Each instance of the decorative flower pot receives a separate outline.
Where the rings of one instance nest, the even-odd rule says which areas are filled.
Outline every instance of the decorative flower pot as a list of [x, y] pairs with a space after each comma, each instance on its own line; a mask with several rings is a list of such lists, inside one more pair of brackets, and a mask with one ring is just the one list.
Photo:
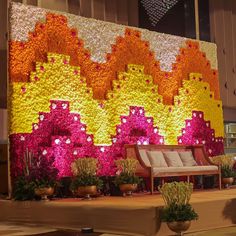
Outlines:
[[34, 191], [36, 196], [40, 196], [42, 200], [48, 200], [48, 196], [49, 196], [53, 195], [54, 191], [54, 188], [52, 187], [43, 187], [39, 188], [35, 188], [35, 189]]
[[227, 189], [229, 186], [230, 184], [231, 186], [234, 181], [234, 177], [229, 177], [227, 178], [222, 178], [222, 182]]
[[131, 196], [133, 191], [135, 191], [137, 188], [137, 184], [123, 184], [119, 185], [120, 190], [123, 194], [125, 196]]
[[171, 230], [179, 235], [183, 235], [183, 232], [187, 231], [189, 228], [191, 224], [191, 221], [176, 221], [172, 222], [167, 222], [167, 224], [170, 230]]
[[78, 189], [77, 193], [79, 196], [83, 196], [85, 198], [83, 199], [91, 200], [91, 195], [96, 195], [97, 193], [97, 186], [93, 185], [94, 186], [82, 186], [78, 187]]

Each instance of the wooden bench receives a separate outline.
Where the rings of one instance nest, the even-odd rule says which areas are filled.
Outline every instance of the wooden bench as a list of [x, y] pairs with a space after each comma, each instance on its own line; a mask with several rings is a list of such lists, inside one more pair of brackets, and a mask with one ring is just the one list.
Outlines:
[[[210, 160], [207, 154], [203, 145], [125, 145], [126, 153], [126, 158], [134, 158], [138, 160], [138, 165], [137, 169], [136, 174], [141, 177], [146, 177], [150, 179], [151, 193], [153, 195], [154, 187], [154, 177], [160, 177], [163, 185], [164, 181], [164, 177], [186, 176], [189, 183], [190, 179], [190, 176], [205, 175], [217, 175], [219, 180], [219, 189], [221, 189], [221, 168]], [[170, 167], [159, 167], [147, 166], [147, 165], [141, 156], [140, 153], [141, 150], [150, 151], [160, 151], [164, 152], [169, 151], [175, 151], [179, 152], [184, 151], [191, 151], [195, 160], [197, 164], [196, 166]]]

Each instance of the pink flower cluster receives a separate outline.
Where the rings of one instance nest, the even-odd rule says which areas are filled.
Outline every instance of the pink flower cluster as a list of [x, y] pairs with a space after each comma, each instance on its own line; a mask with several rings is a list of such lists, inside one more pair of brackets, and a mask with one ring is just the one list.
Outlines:
[[[102, 176], [114, 175], [116, 171], [114, 161], [125, 156], [124, 144], [164, 144], [164, 140], [163, 136], [159, 135], [158, 128], [153, 126], [153, 117], [146, 117], [144, 109], [136, 106], [130, 107], [130, 112], [128, 116], [121, 116], [121, 123], [116, 128], [116, 135], [112, 136], [112, 145], [102, 146], [95, 146], [93, 140], [93, 135], [86, 134], [86, 125], [81, 123], [79, 114], [75, 113], [70, 113], [68, 101], [51, 101], [50, 109], [50, 113], [39, 113], [39, 122], [33, 125], [33, 131], [29, 134], [14, 134], [10, 136], [11, 166], [12, 175], [16, 176], [20, 174], [22, 169], [24, 154], [27, 149], [32, 152], [36, 156], [42, 155], [48, 158], [55, 158], [54, 165], [59, 170], [59, 177], [72, 175], [71, 170], [71, 164], [75, 159], [88, 156], [98, 158], [99, 166], [98, 174]], [[204, 120], [203, 112], [193, 111], [192, 120], [186, 120], [186, 126], [182, 131], [182, 136], [178, 137], [178, 144], [204, 144], [209, 155], [212, 156], [224, 153], [223, 146], [223, 137], [215, 137], [214, 131], [210, 126], [210, 122]]]
[[39, 122], [33, 125], [31, 134], [14, 134], [10, 136], [10, 140], [11, 146], [10, 150], [11, 154], [11, 167], [12, 175], [16, 176], [20, 174], [23, 166], [23, 159], [26, 149], [30, 150], [36, 156], [42, 155], [48, 158], [55, 158], [54, 164], [59, 172], [59, 176], [71, 176], [71, 164], [75, 159], [88, 156], [98, 158], [99, 162], [99, 175], [114, 175], [116, 171], [114, 160], [124, 157], [125, 153], [124, 144], [164, 144], [164, 138], [158, 134], [158, 128], [153, 126], [153, 119], [150, 117], [145, 117], [145, 113], [143, 107], [130, 107], [130, 114], [127, 116], [121, 116], [121, 124], [116, 127], [116, 135], [112, 136], [112, 145], [108, 146], [95, 146], [93, 140], [93, 135], [88, 135], [86, 132], [86, 125], [82, 124], [80, 120], [80, 115], [76, 113], [70, 113], [68, 101], [53, 101], [52, 99], [49, 113], [39, 113]]
[[204, 144], [207, 152], [209, 156], [213, 156], [223, 154], [224, 152], [223, 137], [215, 137], [215, 133], [213, 129], [211, 129], [209, 121], [205, 121], [203, 112], [197, 111], [193, 111], [192, 114], [192, 119], [190, 120], [185, 120], [186, 124], [185, 128], [182, 129], [182, 136], [178, 137], [178, 143], [181, 144]]

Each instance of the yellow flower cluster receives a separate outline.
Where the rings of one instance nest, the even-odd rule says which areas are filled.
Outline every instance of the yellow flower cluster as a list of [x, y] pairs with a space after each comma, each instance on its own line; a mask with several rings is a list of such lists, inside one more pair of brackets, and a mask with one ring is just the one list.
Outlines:
[[211, 126], [215, 131], [216, 136], [223, 136], [224, 131], [223, 128], [222, 105], [221, 101], [214, 99], [214, 95], [210, 90], [209, 84], [202, 81], [201, 74], [191, 73], [189, 80], [184, 80], [182, 87], [178, 90], [178, 95], [174, 97], [174, 105], [167, 105], [163, 104], [163, 98], [158, 93], [158, 86], [154, 84], [151, 76], [144, 74], [144, 66], [129, 64], [126, 72], [119, 72], [118, 79], [113, 81], [113, 89], [108, 92], [106, 100], [101, 101], [94, 99], [92, 89], [86, 84], [86, 78], [80, 77], [80, 68], [69, 65], [70, 58], [64, 55], [48, 53], [48, 63], [37, 63], [36, 71], [31, 73], [30, 78], [30, 82], [14, 82], [10, 84], [10, 133], [28, 133], [32, 132], [32, 123], [38, 123], [38, 112], [49, 112], [50, 100], [67, 100], [70, 104], [70, 111], [79, 113], [81, 117], [81, 121], [87, 125], [86, 133], [94, 135], [94, 143], [97, 145], [105, 144], [107, 145], [111, 144], [111, 135], [116, 134], [116, 126], [121, 123], [120, 118], [121, 115], [129, 115], [129, 106], [139, 106], [144, 107], [145, 115], [153, 117], [154, 125], [159, 127], [159, 133], [165, 137], [165, 144], [177, 144], [177, 137], [181, 135], [181, 129], [185, 127], [185, 119], [191, 119], [193, 109], [204, 112], [204, 119], [211, 121]]
[[116, 161], [115, 162], [116, 165], [118, 169], [119, 170], [124, 173], [125, 173], [129, 175], [134, 175], [137, 168], [138, 161], [135, 159], [127, 158], [129, 159], [120, 159]]
[[78, 158], [80, 159], [76, 159], [71, 165], [72, 172], [74, 176], [81, 175], [96, 175], [97, 167], [98, 160], [95, 158]]
[[166, 205], [169, 206], [173, 204], [181, 205], [185, 205], [188, 204], [191, 197], [191, 195], [193, 191], [193, 185], [192, 183], [182, 182], [172, 182], [170, 183], [166, 183], [161, 187], [158, 188], [161, 194]]
[[211, 157], [212, 162], [214, 162], [216, 164], [220, 165], [233, 167], [235, 163], [234, 156], [235, 155], [226, 154], [228, 155], [223, 155], [215, 156]]

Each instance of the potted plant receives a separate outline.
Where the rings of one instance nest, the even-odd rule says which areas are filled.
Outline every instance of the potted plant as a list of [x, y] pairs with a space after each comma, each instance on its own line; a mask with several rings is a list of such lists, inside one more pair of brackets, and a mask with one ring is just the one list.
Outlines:
[[32, 164], [30, 169], [30, 173], [29, 178], [31, 182], [34, 182], [35, 187], [34, 191], [35, 195], [41, 197], [42, 200], [48, 200], [48, 196], [52, 196], [54, 193], [54, 191], [57, 181], [58, 170], [54, 167], [53, 162], [54, 162], [54, 158], [48, 158], [44, 156], [40, 156], [38, 157], [33, 159]]
[[89, 200], [91, 199], [91, 195], [95, 195], [97, 194], [97, 190], [101, 188], [102, 186], [102, 180], [100, 179], [96, 176], [97, 170], [97, 159], [93, 158], [79, 158], [73, 162], [71, 166], [74, 177], [72, 181], [71, 187], [72, 191], [79, 195], [84, 197], [84, 199], [88, 199]]
[[234, 182], [235, 172], [233, 169], [233, 167], [229, 165], [222, 165], [221, 167], [222, 183], [226, 185], [225, 186], [226, 188]]
[[233, 167], [235, 163], [234, 156], [229, 154], [227, 154], [225, 155], [213, 156], [212, 159], [213, 162], [221, 166], [222, 184], [224, 184], [226, 188], [227, 187], [233, 183], [235, 175], [235, 171], [233, 168]]
[[43, 156], [34, 157], [33, 153], [28, 150], [24, 153], [22, 173], [18, 176], [16, 178], [14, 182], [13, 189], [13, 198], [16, 200], [30, 200], [34, 199], [35, 195], [40, 196], [42, 200], [48, 200], [47, 196], [53, 195], [55, 186], [57, 181], [57, 177], [58, 171], [53, 165], [54, 159], [52, 158], [48, 159], [47, 157]]
[[137, 166], [137, 160], [128, 158], [129, 159], [122, 159], [118, 160], [115, 162], [117, 166], [119, 174], [119, 175], [116, 176], [114, 183], [118, 186], [119, 186], [120, 190], [123, 194], [123, 196], [129, 195], [128, 196], [132, 195], [133, 194], [131, 193], [137, 189], [137, 186], [140, 182], [139, 176], [138, 178], [135, 174], [135, 173]]
[[161, 219], [163, 222], [167, 222], [168, 228], [180, 235], [187, 230], [190, 226], [192, 220], [198, 220], [198, 215], [189, 203], [190, 198], [193, 190], [193, 184], [185, 182], [173, 182], [171, 183], [166, 183], [161, 187], [159, 187], [159, 190], [162, 195], [163, 199], [164, 199], [165, 205], [162, 212]]

